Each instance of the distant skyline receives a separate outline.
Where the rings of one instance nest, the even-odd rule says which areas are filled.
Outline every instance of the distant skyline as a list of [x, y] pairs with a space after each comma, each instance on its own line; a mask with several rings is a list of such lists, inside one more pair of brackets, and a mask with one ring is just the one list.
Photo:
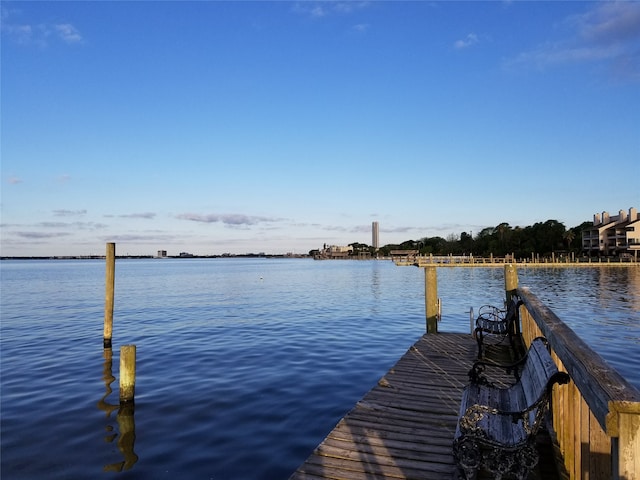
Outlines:
[[522, 227], [555, 218], [570, 229], [603, 211], [616, 212], [640, 206], [640, 2], [622, 1], [596, 2], [420, 2], [339, 1], [261, 2], [56, 2], [2, 1], [1, 7], [1, 256], [102, 255], [106, 242], [117, 242], [118, 254], [155, 255], [158, 250], [206, 255], [260, 253], [306, 253], [325, 244], [370, 243], [373, 222], [379, 222], [380, 246], [425, 237], [471, 234], [503, 222]]

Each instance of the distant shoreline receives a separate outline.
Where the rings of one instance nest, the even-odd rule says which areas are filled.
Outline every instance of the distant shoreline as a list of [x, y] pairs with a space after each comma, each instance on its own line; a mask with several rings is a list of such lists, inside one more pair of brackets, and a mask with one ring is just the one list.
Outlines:
[[[220, 255], [182, 255], [161, 257], [150, 255], [117, 255], [115, 259], [155, 259], [159, 260], [172, 259], [196, 259], [219, 258], [313, 258], [306, 254], [222, 254]], [[78, 255], [76, 256], [1, 256], [0, 260], [105, 260], [106, 255], [86, 255], [84, 256]]]

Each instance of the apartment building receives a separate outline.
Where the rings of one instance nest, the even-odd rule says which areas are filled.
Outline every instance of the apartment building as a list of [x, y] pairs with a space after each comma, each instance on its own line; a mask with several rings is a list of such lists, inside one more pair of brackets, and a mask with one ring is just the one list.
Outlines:
[[627, 211], [620, 210], [618, 215], [612, 216], [607, 212], [594, 214], [593, 225], [582, 232], [582, 239], [583, 251], [590, 256], [609, 256], [632, 255], [637, 259], [640, 251], [640, 217], [637, 209], [632, 207]]

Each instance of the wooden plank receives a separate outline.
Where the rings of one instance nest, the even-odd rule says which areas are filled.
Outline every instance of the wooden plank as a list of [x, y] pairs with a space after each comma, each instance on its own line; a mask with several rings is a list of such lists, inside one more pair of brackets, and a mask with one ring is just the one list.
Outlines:
[[[340, 421], [308, 458], [291, 476], [292, 480], [318, 480], [322, 479], [367, 480], [374, 478], [402, 479], [415, 478], [430, 480], [452, 478], [456, 470], [452, 449], [452, 443], [457, 423], [462, 391], [468, 380], [468, 372], [476, 356], [476, 345], [469, 334], [441, 333], [422, 336], [396, 364]], [[546, 475], [544, 480], [553, 480], [553, 476]], [[479, 479], [487, 478], [480, 474]]]

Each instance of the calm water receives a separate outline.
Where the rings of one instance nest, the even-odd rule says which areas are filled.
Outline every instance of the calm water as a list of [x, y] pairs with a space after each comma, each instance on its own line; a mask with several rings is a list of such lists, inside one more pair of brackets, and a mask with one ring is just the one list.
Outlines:
[[[121, 478], [286, 479], [342, 417], [424, 332], [424, 274], [421, 269], [395, 266], [389, 261], [326, 261], [266, 259], [118, 260], [116, 267], [116, 293], [112, 359], [102, 348], [105, 267], [103, 261], [1, 261], [1, 477], [5, 479]], [[640, 277], [639, 268], [604, 268], [519, 270], [520, 285], [527, 286], [636, 386], [640, 386]], [[502, 302], [504, 283], [502, 269], [442, 269], [438, 270], [439, 295], [444, 303], [440, 331], [469, 331], [469, 307]], [[135, 413], [118, 415], [119, 346], [127, 344], [137, 345], [137, 373]]]

